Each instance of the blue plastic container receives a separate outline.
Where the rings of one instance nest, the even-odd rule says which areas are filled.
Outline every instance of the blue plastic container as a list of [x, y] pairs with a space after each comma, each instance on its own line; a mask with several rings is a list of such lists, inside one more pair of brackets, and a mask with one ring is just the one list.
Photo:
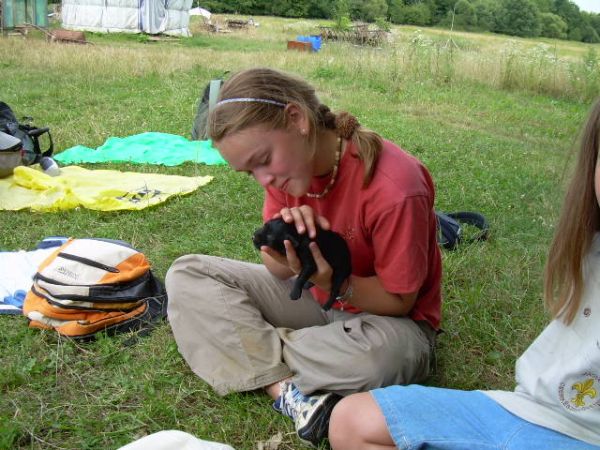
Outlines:
[[322, 44], [322, 40], [320, 35], [313, 35], [309, 36], [297, 36], [297, 41], [310, 43], [313, 51], [317, 53], [320, 49]]

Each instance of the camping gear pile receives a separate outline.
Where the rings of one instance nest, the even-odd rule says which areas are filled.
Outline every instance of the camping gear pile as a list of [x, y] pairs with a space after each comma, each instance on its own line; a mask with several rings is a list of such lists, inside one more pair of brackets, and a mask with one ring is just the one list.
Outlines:
[[80, 340], [91, 340], [100, 332], [112, 335], [121, 332], [136, 331], [148, 328], [158, 319], [166, 316], [166, 293], [163, 285], [151, 272], [149, 262], [145, 255], [123, 241], [103, 239], [83, 238], [69, 240], [52, 253], [39, 267], [33, 279], [33, 284], [25, 299], [22, 312], [29, 320], [29, 327], [56, 330], [60, 335]]

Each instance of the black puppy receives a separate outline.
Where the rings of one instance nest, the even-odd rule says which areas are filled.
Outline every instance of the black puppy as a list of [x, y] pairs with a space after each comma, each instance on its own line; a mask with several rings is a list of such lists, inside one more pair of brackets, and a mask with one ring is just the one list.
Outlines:
[[[299, 234], [294, 224], [289, 224], [279, 218], [267, 221], [263, 226], [255, 231], [253, 238], [253, 243], [258, 250], [262, 245], [270, 247], [285, 256], [284, 240], [289, 240], [294, 248], [301, 263], [302, 269], [295, 282], [289, 297], [294, 300], [298, 299], [306, 282], [318, 269], [309, 247], [311, 240], [306, 233]], [[347, 245], [342, 236], [335, 232], [317, 227], [316, 242], [322, 254], [333, 270], [331, 281], [332, 285], [329, 299], [323, 306], [323, 310], [329, 310], [339, 295], [340, 289], [343, 283], [351, 274], [351, 256]]]

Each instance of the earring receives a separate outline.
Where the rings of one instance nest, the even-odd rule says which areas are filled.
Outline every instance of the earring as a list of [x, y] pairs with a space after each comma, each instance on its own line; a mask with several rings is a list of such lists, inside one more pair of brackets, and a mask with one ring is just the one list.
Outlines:
[[302, 135], [306, 135], [306, 129], [302, 129], [301, 132]]

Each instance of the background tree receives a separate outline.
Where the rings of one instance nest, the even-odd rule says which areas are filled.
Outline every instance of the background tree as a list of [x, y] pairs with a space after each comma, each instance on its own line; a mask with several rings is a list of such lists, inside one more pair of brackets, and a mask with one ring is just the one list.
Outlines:
[[434, 9], [432, 10], [433, 18], [433, 23], [438, 23], [443, 20], [447, 17], [449, 11], [453, 9], [456, 3], [456, 0], [435, 0], [434, 5]]
[[600, 37], [593, 25], [592, 14], [581, 11], [582, 27], [581, 29], [582, 33], [582, 41], [589, 43], [596, 43], [600, 42]]
[[237, 2], [230, 0], [208, 0], [203, 3], [203, 7], [214, 13], [235, 13], [237, 6]]
[[348, 0], [336, 0], [333, 6], [333, 18], [335, 23], [334, 27], [339, 30], [344, 30], [348, 29], [351, 23], [350, 14], [350, 10]]
[[350, 0], [349, 5], [351, 19], [369, 22], [373, 22], [376, 17], [387, 17], [388, 9], [388, 5], [386, 0]]
[[540, 35], [541, 27], [540, 13], [536, 4], [531, 0], [502, 0], [499, 6], [499, 14], [495, 31], [506, 34], [524, 37], [534, 37]]
[[534, 2], [538, 8], [541, 13], [548, 12], [553, 12], [554, 0], [534, 0]]
[[335, 5], [331, 2], [325, 2], [321, 0], [310, 0], [307, 13], [307, 17], [314, 18], [333, 18], [333, 7]]
[[565, 21], [559, 16], [555, 14], [548, 12], [544, 12], [540, 14], [541, 30], [541, 36], [548, 37], [548, 38], [565, 39], [567, 36], [567, 25]]
[[476, 28], [481, 31], [493, 31], [496, 27], [496, 19], [498, 16], [498, 6], [496, 0], [475, 0], [473, 4], [475, 11], [477, 21]]
[[335, 0], [333, 4], [333, 13], [335, 17], [343, 16], [347, 16], [350, 17], [350, 9], [348, 0]]
[[600, 34], [600, 14], [590, 14], [590, 27], [591, 25], [599, 36]]
[[453, 8], [449, 10], [445, 19], [440, 21], [440, 25], [448, 27], [452, 26], [456, 29], [468, 30], [476, 27], [477, 23], [477, 19], [475, 7], [471, 3], [469, 0], [457, 0]]
[[429, 5], [423, 2], [417, 2], [410, 4], [406, 4], [401, 0], [393, 0], [389, 10], [390, 19], [393, 23], [402, 24], [407, 24], [421, 26], [427, 26], [432, 24], [432, 12]]
[[271, 0], [271, 8], [270, 15], [280, 16], [285, 17], [307, 17], [308, 10], [310, 5], [308, 0]]
[[582, 29], [584, 25], [582, 20], [582, 16], [578, 6], [569, 0], [554, 0], [553, 13], [561, 17], [567, 24], [567, 34], [569, 39], [580, 41], [582, 40], [583, 34]]
[[397, 24], [407, 23], [403, 21], [404, 15], [404, 9], [406, 6], [403, 0], [388, 0], [388, 14], [391, 22]]
[[377, 18], [384, 17], [388, 17], [388, 6], [386, 0], [369, 0], [371, 1], [366, 1], [363, 10], [364, 14], [363, 20], [370, 22], [375, 22]]

